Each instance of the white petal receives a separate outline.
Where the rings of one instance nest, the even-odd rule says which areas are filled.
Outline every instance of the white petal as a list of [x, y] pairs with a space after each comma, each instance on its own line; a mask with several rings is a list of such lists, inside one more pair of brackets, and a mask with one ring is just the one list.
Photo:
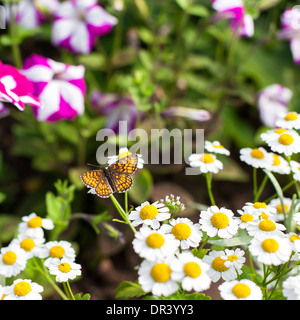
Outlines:
[[48, 82], [52, 79], [53, 75], [53, 71], [48, 67], [40, 65], [34, 65], [28, 69], [22, 70], [22, 74], [23, 74], [30, 80], [34, 82]]
[[81, 91], [75, 86], [67, 82], [63, 82], [59, 81], [60, 83], [60, 91], [61, 95], [66, 102], [70, 104], [70, 106], [78, 112], [78, 114], [82, 114], [84, 111], [84, 98]]
[[89, 53], [89, 34], [85, 24], [84, 23], [80, 23], [79, 25], [78, 23], [76, 30], [73, 34], [71, 38], [70, 43], [72, 47], [76, 52], [85, 53]]
[[55, 21], [52, 28], [52, 43], [56, 45], [58, 44], [62, 41], [69, 37], [75, 32], [76, 32], [76, 20], [62, 19]]
[[56, 82], [57, 81], [52, 81], [46, 86], [39, 97], [42, 102], [43, 102], [44, 106], [43, 108], [39, 109], [38, 115], [38, 119], [42, 121], [45, 121], [48, 117], [54, 113], [59, 110], [60, 95], [59, 94], [59, 88]]
[[92, 25], [97, 26], [101, 26], [105, 23], [107, 23], [113, 25], [117, 24], [118, 20], [113, 16], [111, 15], [102, 8], [97, 6], [87, 12], [86, 19], [87, 22]]

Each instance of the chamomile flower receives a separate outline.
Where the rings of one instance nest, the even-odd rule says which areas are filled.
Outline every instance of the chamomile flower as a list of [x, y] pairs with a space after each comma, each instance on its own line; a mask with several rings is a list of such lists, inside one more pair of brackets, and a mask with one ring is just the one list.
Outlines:
[[14, 281], [12, 285], [5, 287], [4, 292], [5, 295], [4, 300], [42, 300], [42, 297], [40, 293], [44, 290], [42, 286], [34, 282], [33, 282], [29, 279], [18, 279]]
[[180, 241], [180, 246], [182, 250], [189, 249], [187, 248], [193, 247], [197, 247], [199, 244], [202, 238], [203, 234], [200, 229], [200, 224], [196, 223], [193, 223], [190, 219], [186, 218], [179, 218], [175, 219], [171, 219], [168, 224], [163, 224], [161, 228], [162, 231], [166, 233], [170, 233], [174, 235], [176, 239]]
[[[131, 152], [125, 147], [123, 147], [119, 149], [119, 154], [117, 155], [112, 156], [108, 157], [108, 165], [110, 165], [115, 162], [131, 154]], [[142, 169], [144, 165], [144, 160], [141, 154], [136, 154], [138, 158], [138, 162], [137, 167], [138, 169]]]
[[276, 126], [281, 127], [287, 129], [300, 129], [300, 115], [295, 112], [290, 112], [288, 113], [284, 113], [280, 114], [278, 119], [276, 122]]
[[268, 167], [271, 162], [270, 156], [272, 156], [262, 147], [258, 147], [260, 148], [242, 148], [240, 151], [240, 160], [255, 168], [268, 168]]
[[147, 226], [143, 226], [135, 235], [135, 238], [132, 243], [135, 251], [141, 257], [151, 261], [159, 259], [163, 259], [163, 258], [174, 254], [178, 250], [180, 242], [175, 237], [173, 234], [166, 234], [161, 230], [155, 230], [151, 229]]
[[283, 288], [282, 292], [284, 297], [286, 297], [287, 300], [300, 300], [300, 275], [295, 275], [297, 276], [291, 276], [286, 279], [282, 284]]
[[206, 173], [211, 172], [216, 174], [217, 173], [221, 170], [223, 169], [223, 163], [219, 160], [218, 160], [214, 154], [208, 153], [203, 153], [201, 154], [191, 154], [189, 157], [190, 166], [193, 167], [199, 167], [200, 171], [200, 173]]
[[286, 234], [286, 236], [289, 240], [293, 251], [296, 253], [300, 253], [300, 236], [297, 234], [293, 232], [289, 232], [291, 233]]
[[262, 133], [260, 136], [261, 139], [268, 144], [268, 145], [274, 141], [278, 140], [279, 136], [284, 133], [287, 133], [287, 129], [281, 128], [274, 128], [276, 129], [271, 129], [266, 132]]
[[170, 215], [169, 210], [164, 204], [157, 201], [151, 204], [147, 201], [145, 201], [139, 206], [132, 210], [128, 217], [132, 221], [132, 225], [135, 227], [141, 224], [145, 225], [149, 225], [150, 227], [154, 229], [158, 229], [160, 226], [160, 222], [170, 218]]
[[268, 169], [269, 170], [273, 172], [275, 172], [279, 174], [289, 174], [290, 172], [290, 167], [288, 162], [281, 156], [274, 153], [270, 153], [272, 156], [272, 158], [269, 166]]
[[269, 205], [264, 202], [253, 202], [255, 203], [250, 202], [246, 202], [242, 209], [246, 212], [257, 215], [262, 218], [265, 219], [269, 218], [271, 219], [275, 219], [276, 209], [274, 206]]
[[285, 237], [280, 236], [276, 235], [267, 235], [259, 234], [252, 239], [249, 246], [249, 249], [252, 255], [257, 257], [258, 261], [266, 265], [279, 265], [284, 263], [288, 261], [292, 253], [292, 249], [289, 240]]
[[258, 214], [252, 213], [254, 212], [248, 213], [247, 211], [243, 210], [237, 210], [237, 213], [240, 214], [240, 217], [235, 217], [235, 221], [239, 224], [239, 228], [242, 229], [246, 229], [249, 223], [254, 221], [258, 219], [259, 218]]
[[22, 249], [21, 249], [19, 245], [12, 243], [11, 243], [6, 247], [2, 247], [0, 253], [0, 275], [3, 275], [8, 278], [9, 277], [18, 275], [19, 273], [25, 269], [27, 262], [27, 257], [26, 252]]
[[228, 261], [227, 261], [223, 264], [227, 267], [233, 266], [240, 275], [242, 273], [241, 269], [244, 264], [246, 260], [244, 256], [245, 252], [245, 251], [239, 248], [235, 249], [236, 250], [225, 249], [225, 253], [227, 257]]
[[81, 275], [81, 265], [74, 262], [72, 260], [64, 259], [58, 260], [60, 259], [55, 259], [57, 260], [52, 260], [48, 268], [49, 268], [49, 273], [56, 276], [56, 281], [61, 283], [62, 282], [66, 282], [66, 281], [75, 279], [76, 277]]
[[142, 288], [146, 292], [152, 292], [153, 295], [160, 296], [168, 296], [176, 292], [179, 288], [177, 282], [173, 280], [171, 276], [172, 273], [171, 264], [172, 259], [166, 259], [162, 261], [151, 261], [145, 260], [142, 262], [138, 271], [138, 281]]
[[280, 198], [276, 198], [271, 200], [269, 203], [270, 206], [274, 206], [276, 208], [276, 212], [274, 216], [275, 220], [278, 221], [284, 221], [284, 211], [286, 215], [287, 214], [288, 214], [291, 208], [292, 203], [292, 199], [284, 197], [283, 196], [283, 200], [284, 208], [282, 205]]
[[294, 130], [286, 130], [288, 131], [284, 132], [274, 139], [269, 141], [268, 145], [274, 153], [275, 152], [286, 155], [287, 156], [291, 156], [292, 154], [296, 154], [300, 152], [300, 138], [298, 133]]
[[201, 211], [200, 216], [199, 222], [202, 230], [206, 232], [211, 238], [217, 235], [221, 238], [231, 238], [237, 233], [238, 229], [238, 224], [233, 218], [234, 215], [232, 211], [224, 208], [219, 208], [216, 206], [211, 206], [205, 211]]
[[225, 148], [219, 141], [215, 141], [211, 142], [209, 141], [205, 141], [205, 148], [208, 152], [220, 154], [228, 156], [230, 155], [230, 151]]
[[291, 169], [293, 173], [293, 179], [299, 182], [300, 180], [300, 163], [296, 161], [292, 160], [291, 162], [290, 160]]
[[12, 240], [11, 244], [16, 244], [26, 252], [27, 259], [29, 259], [35, 256], [38, 257], [43, 258], [47, 256], [44, 254], [43, 245], [44, 241], [45, 243], [45, 238], [37, 238], [29, 237], [25, 234], [20, 234], [19, 233], [18, 238]]
[[262, 292], [260, 288], [260, 287], [253, 282], [247, 279], [243, 279], [239, 281], [235, 280], [231, 281], [222, 283], [218, 288], [220, 292], [221, 297], [225, 300], [262, 300]]
[[63, 240], [61, 241], [50, 241], [46, 243], [43, 250], [44, 250], [43, 254], [46, 255], [47, 259], [45, 260], [44, 265], [47, 267], [49, 267], [53, 260], [60, 259], [67, 259], [73, 261], [75, 260], [75, 255], [76, 257], [75, 251], [69, 242]]
[[22, 217], [22, 221], [24, 221], [19, 224], [19, 233], [22, 234], [26, 234], [27, 236], [36, 238], [45, 236], [44, 235], [44, 233], [43, 229], [50, 230], [52, 230], [54, 227], [53, 221], [50, 219], [43, 218], [39, 217], [36, 213], [31, 213], [30, 215]]
[[249, 223], [247, 227], [247, 231], [250, 236], [256, 236], [261, 234], [264, 235], [274, 235], [283, 236], [283, 232], [281, 232], [286, 230], [286, 228], [283, 224], [279, 223], [277, 223], [274, 221], [270, 219], [260, 219], [262, 220], [257, 220]]
[[209, 268], [209, 266], [200, 259], [196, 257], [190, 252], [186, 252], [180, 253], [176, 258], [172, 260], [171, 265], [173, 271], [171, 276], [175, 281], [180, 282], [183, 289], [189, 291], [194, 290], [198, 292], [205, 290], [209, 288], [211, 283], [211, 279], [209, 277], [206, 273]]
[[203, 257], [202, 261], [208, 264], [210, 267], [207, 271], [207, 275], [210, 277], [213, 282], [217, 282], [218, 280], [222, 278], [223, 280], [228, 281], [233, 280], [237, 278], [237, 273], [234, 267], [234, 265], [226, 266], [225, 264], [228, 260], [228, 258], [225, 253], [224, 251], [211, 250], [208, 254]]

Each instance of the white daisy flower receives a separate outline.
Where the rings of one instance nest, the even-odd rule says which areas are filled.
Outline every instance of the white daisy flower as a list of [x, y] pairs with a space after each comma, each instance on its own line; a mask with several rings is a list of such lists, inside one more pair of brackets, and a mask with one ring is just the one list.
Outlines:
[[198, 292], [204, 291], [210, 287], [211, 281], [209, 277], [206, 273], [209, 268], [209, 266], [200, 259], [196, 257], [190, 252], [183, 252], [178, 255], [178, 257], [172, 260], [171, 265], [173, 271], [171, 275], [172, 279], [178, 282], [180, 282], [183, 289], [189, 291], [194, 290]]
[[74, 262], [72, 260], [64, 259], [58, 260], [60, 259], [55, 259], [57, 260], [52, 260], [48, 268], [49, 268], [49, 273], [56, 276], [56, 281], [61, 283], [62, 282], [66, 282], [66, 281], [75, 279], [76, 277], [81, 275], [81, 265]]
[[278, 140], [279, 136], [282, 134], [287, 132], [287, 129], [281, 128], [274, 128], [276, 129], [271, 129], [266, 132], [262, 133], [260, 136], [262, 140], [263, 141], [267, 143], [268, 145], [274, 141]]
[[237, 277], [237, 273], [235, 269], [234, 265], [226, 266], [225, 264], [228, 260], [228, 258], [225, 253], [224, 251], [211, 250], [208, 254], [203, 257], [202, 261], [208, 264], [210, 267], [207, 271], [207, 275], [210, 277], [213, 282], [217, 282], [221, 278], [226, 281], [230, 281], [236, 279]]
[[291, 233], [286, 234], [286, 236], [289, 240], [293, 251], [296, 253], [300, 253], [300, 236], [297, 234], [293, 232], [289, 232]]
[[17, 238], [12, 240], [11, 243], [17, 245], [21, 248], [26, 252], [27, 259], [29, 259], [35, 256], [38, 257], [43, 258], [46, 256], [42, 253], [44, 252], [43, 248], [43, 244], [46, 240], [43, 238], [37, 238], [29, 237], [25, 234], [21, 234], [17, 236], [19, 237]]
[[300, 225], [300, 212], [296, 212], [293, 216], [293, 221], [298, 225]]
[[286, 230], [286, 227], [282, 224], [269, 219], [263, 219], [261, 220], [257, 220], [249, 223], [247, 227], [247, 231], [250, 236], [256, 236], [261, 234], [264, 235], [272, 235], [283, 236], [283, 232], [281, 232]]
[[287, 214], [288, 214], [291, 208], [292, 203], [292, 199], [284, 197], [283, 196], [284, 211], [283, 210], [283, 206], [282, 206], [280, 198], [276, 198], [271, 200], [269, 203], [270, 206], [274, 206], [276, 208], [276, 212], [274, 216], [276, 222], [277, 221], [284, 221], [284, 212]]
[[282, 154], [282, 153], [287, 156], [291, 156], [292, 154], [296, 154], [300, 152], [300, 138], [298, 133], [294, 130], [286, 130], [288, 131], [284, 132], [274, 139], [269, 141], [268, 145], [274, 153], [275, 152]]
[[200, 229], [200, 224], [196, 223], [194, 224], [190, 219], [186, 218], [179, 218], [175, 219], [171, 219], [168, 224], [164, 224], [162, 225], [161, 230], [166, 233], [170, 233], [174, 235], [176, 239], [180, 240], [180, 246], [182, 250], [189, 249], [187, 248], [193, 247], [197, 247], [199, 244], [202, 238], [203, 234]]
[[75, 251], [72, 247], [71, 243], [63, 240], [61, 241], [50, 241], [45, 244], [43, 251], [43, 255], [46, 255], [47, 259], [45, 260], [44, 265], [47, 267], [49, 267], [53, 260], [62, 259], [67, 259], [73, 261], [75, 260], [76, 255]]
[[286, 279], [282, 284], [283, 288], [282, 292], [284, 297], [286, 297], [288, 301], [289, 300], [300, 300], [300, 275], [295, 275], [297, 276], [291, 276]]
[[135, 234], [135, 238], [132, 243], [135, 251], [139, 256], [148, 260], [153, 261], [158, 259], [162, 259], [168, 256], [173, 255], [178, 249], [180, 244], [179, 240], [176, 239], [173, 234], [167, 234], [160, 230], [155, 230], [151, 229], [147, 226], [144, 226]]
[[44, 235], [44, 233], [43, 229], [50, 230], [52, 230], [54, 227], [53, 221], [50, 219], [43, 218], [39, 217], [36, 213], [31, 213], [30, 215], [22, 217], [22, 221], [24, 221], [19, 224], [19, 233], [22, 234], [26, 234], [27, 236], [36, 238], [45, 236]]
[[274, 206], [269, 205], [264, 202], [253, 202], [255, 203], [250, 202], [246, 202], [242, 209], [244, 211], [250, 214], [257, 215], [261, 218], [263, 219], [267, 219], [269, 218], [274, 220], [275, 219], [276, 209]]
[[244, 264], [246, 260], [244, 256], [245, 252], [245, 251], [239, 248], [235, 249], [236, 250], [225, 249], [225, 253], [227, 257], [228, 261], [227, 261], [223, 264], [227, 267], [233, 266], [240, 275], [242, 273], [241, 269]]
[[296, 161], [292, 160], [291, 162], [290, 160], [291, 169], [293, 173], [293, 179], [299, 182], [300, 180], [300, 163]]
[[6, 247], [2, 247], [0, 253], [0, 275], [3, 275], [8, 278], [12, 276], [15, 276], [25, 269], [27, 262], [27, 257], [26, 252], [22, 249], [21, 249], [19, 245], [11, 243]]
[[239, 225], [239, 228], [242, 229], [246, 229], [249, 223], [259, 219], [259, 218], [258, 214], [254, 213], [255, 212], [249, 213], [247, 211], [241, 210], [237, 210], [237, 213], [240, 214], [240, 217], [235, 217], [235, 222], [236, 220]]
[[[127, 147], [123, 147], [119, 149], [119, 153], [118, 155], [110, 156], [108, 158], [108, 165], [110, 165], [115, 162], [131, 154], [132, 154]], [[142, 169], [144, 165], [144, 160], [141, 154], [136, 154], [138, 158], [138, 162], [137, 167], [138, 169]]]
[[290, 112], [288, 113], [282, 113], [280, 114], [278, 119], [276, 122], [276, 126], [281, 127], [287, 129], [300, 129], [300, 115], [295, 112]]
[[224, 208], [219, 208], [216, 206], [211, 206], [205, 211], [201, 211], [200, 216], [199, 222], [202, 230], [206, 232], [211, 238], [217, 235], [221, 238], [231, 238], [237, 233], [238, 229], [238, 223], [233, 218], [234, 215], [232, 211]]
[[284, 263], [288, 261], [292, 253], [292, 249], [288, 239], [284, 237], [282, 237], [275, 235], [264, 235], [260, 234], [252, 239], [249, 248], [250, 251], [253, 256], [256, 256], [258, 261], [266, 265], [279, 265]]
[[211, 142], [209, 141], [205, 141], [205, 148], [208, 152], [220, 154], [228, 156], [230, 155], [230, 151], [225, 148], [219, 141], [215, 141]]
[[5, 287], [4, 292], [5, 295], [4, 300], [42, 300], [42, 296], [39, 294], [44, 290], [42, 286], [34, 282], [33, 282], [29, 279], [21, 280], [23, 279], [18, 279], [14, 281], [12, 285]]
[[290, 172], [290, 167], [288, 161], [286, 160], [281, 156], [274, 153], [270, 153], [272, 156], [272, 160], [268, 168], [268, 170], [279, 174], [289, 174]]
[[222, 283], [218, 288], [220, 292], [221, 297], [225, 300], [262, 300], [262, 292], [259, 286], [257, 285], [253, 282], [247, 279], [243, 279], [239, 281], [237, 280]]
[[173, 280], [171, 276], [172, 272], [171, 265], [171, 259], [167, 259], [162, 262], [158, 261], [151, 261], [145, 260], [142, 262], [138, 271], [138, 281], [142, 288], [146, 292], [152, 292], [153, 295], [160, 296], [168, 296], [176, 292], [179, 287], [176, 281]]
[[221, 170], [223, 169], [223, 163], [217, 159], [215, 155], [210, 153], [203, 153], [201, 154], [191, 154], [188, 159], [191, 167], [199, 167], [200, 171], [200, 173], [206, 173], [211, 172], [216, 174], [217, 173]]
[[158, 229], [160, 226], [160, 222], [170, 218], [170, 215], [169, 210], [164, 204], [157, 201], [151, 204], [147, 201], [138, 206], [133, 210], [132, 210], [128, 216], [128, 217], [132, 222], [133, 220], [132, 225], [135, 227], [141, 224], [145, 225], [149, 225], [150, 227], [154, 229]]
[[240, 151], [240, 160], [255, 168], [268, 168], [271, 162], [271, 155], [262, 147], [258, 147], [260, 148], [253, 148], [255, 149], [249, 148], [242, 148]]

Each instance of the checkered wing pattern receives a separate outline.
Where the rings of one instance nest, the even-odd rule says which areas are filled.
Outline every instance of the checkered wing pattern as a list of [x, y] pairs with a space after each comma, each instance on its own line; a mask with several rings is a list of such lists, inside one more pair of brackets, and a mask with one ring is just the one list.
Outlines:
[[93, 170], [87, 172], [80, 176], [84, 184], [89, 187], [94, 188], [98, 196], [105, 198], [110, 196], [113, 192], [112, 188], [109, 183], [103, 171], [104, 170]]

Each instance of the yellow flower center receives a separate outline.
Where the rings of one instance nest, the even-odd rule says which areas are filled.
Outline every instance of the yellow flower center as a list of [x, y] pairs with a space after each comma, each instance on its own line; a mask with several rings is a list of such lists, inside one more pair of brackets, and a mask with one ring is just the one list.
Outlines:
[[31, 290], [31, 287], [29, 283], [25, 281], [21, 281], [17, 283], [14, 288], [14, 293], [18, 296], [24, 296], [28, 294]]
[[253, 221], [254, 217], [250, 214], [246, 213], [241, 216], [241, 221], [244, 222], [248, 222]]
[[264, 212], [262, 212], [260, 216], [261, 216], [262, 219], [268, 219], [269, 217], [269, 215]]
[[256, 148], [251, 151], [251, 156], [254, 158], [259, 159], [263, 159], [264, 157], [264, 153], [260, 150]]
[[297, 113], [293, 112], [288, 113], [285, 117], [284, 120], [288, 121], [292, 121], [297, 120], [298, 116], [297, 117]]
[[42, 218], [37, 216], [29, 220], [27, 224], [29, 226], [27, 227], [34, 228], [42, 227]]
[[232, 293], [238, 298], [245, 298], [249, 296], [251, 292], [249, 286], [243, 283], [237, 283], [232, 289]]
[[50, 250], [50, 256], [54, 258], [60, 258], [60, 260], [63, 256], [65, 252], [64, 248], [61, 246], [53, 246]]
[[281, 163], [280, 159], [278, 155], [274, 154], [273, 157], [273, 166], [279, 166]]
[[225, 260], [220, 257], [217, 257], [213, 260], [212, 265], [213, 269], [215, 269], [217, 271], [222, 272], [227, 270], [230, 269], [223, 264], [228, 260]]
[[58, 268], [61, 272], [66, 273], [67, 273], [71, 271], [71, 267], [69, 263], [63, 262], [64, 263], [59, 264]]
[[118, 155], [118, 160], [119, 160], [130, 155], [132, 153], [130, 152], [123, 152]]
[[225, 214], [221, 212], [218, 212], [214, 214], [211, 219], [211, 222], [213, 226], [219, 229], [223, 229], [227, 227], [229, 224], [229, 219], [226, 214]]
[[277, 241], [273, 239], [265, 239], [262, 243], [262, 245], [261, 243], [262, 248], [265, 252], [272, 253], [276, 252], [279, 248], [279, 245]]
[[283, 134], [281, 133], [287, 132], [287, 130], [282, 128], [279, 128], [274, 131], [274, 132], [278, 134]]
[[205, 154], [201, 156], [200, 160], [205, 163], [213, 163], [214, 161], [214, 159], [212, 155], [209, 154]]
[[20, 247], [26, 251], [30, 251], [35, 247], [35, 243], [32, 239], [29, 238], [25, 239], [22, 241], [21, 240]]
[[173, 227], [171, 232], [175, 237], [176, 239], [183, 240], [187, 239], [191, 234], [191, 230], [190, 226], [189, 226], [185, 223], [178, 223]]
[[295, 234], [293, 235], [291, 235], [289, 239], [290, 239], [291, 242], [293, 242], [297, 240], [300, 240], [300, 239], [299, 235]]
[[263, 202], [255, 202], [253, 205], [254, 208], [259, 209], [266, 209], [267, 208], [267, 204]]
[[198, 263], [194, 262], [187, 262], [184, 267], [184, 271], [186, 275], [192, 278], [196, 278], [200, 276], [201, 274], [201, 268]]
[[155, 206], [151, 205], [145, 205], [140, 211], [140, 215], [141, 219], [145, 220], [148, 219], [152, 220], [153, 219], [158, 215], [158, 210]]
[[17, 256], [15, 252], [11, 251], [8, 251], [3, 255], [2, 260], [6, 265], [13, 265], [15, 262], [17, 258]]
[[262, 220], [259, 224], [259, 228], [260, 230], [269, 232], [270, 231], [274, 231], [276, 228], [276, 226], [274, 222], [270, 220]]
[[213, 144], [213, 147], [216, 148], [222, 149], [225, 147], [223, 145], [219, 145]]
[[[281, 214], [283, 213], [283, 208], [281, 204], [278, 204], [276, 208], [278, 213], [282, 213]], [[284, 203], [284, 208], [286, 213], [288, 213], [289, 209], [289, 206], [285, 204]]]
[[279, 143], [285, 145], [290, 145], [294, 142], [294, 138], [289, 134], [284, 134], [280, 135], [280, 136], [278, 140]]
[[150, 247], [155, 249], [160, 248], [162, 247], [165, 241], [163, 236], [161, 234], [157, 233], [153, 233], [149, 235], [146, 240], [146, 244]]
[[238, 259], [237, 255], [233, 254], [229, 256], [228, 255], [228, 260], [232, 262], [239, 260]]
[[151, 270], [151, 276], [154, 280], [154, 281], [162, 283], [165, 282], [169, 280], [171, 276], [171, 270], [169, 266], [167, 264], [163, 263], [158, 263], [153, 266]]

